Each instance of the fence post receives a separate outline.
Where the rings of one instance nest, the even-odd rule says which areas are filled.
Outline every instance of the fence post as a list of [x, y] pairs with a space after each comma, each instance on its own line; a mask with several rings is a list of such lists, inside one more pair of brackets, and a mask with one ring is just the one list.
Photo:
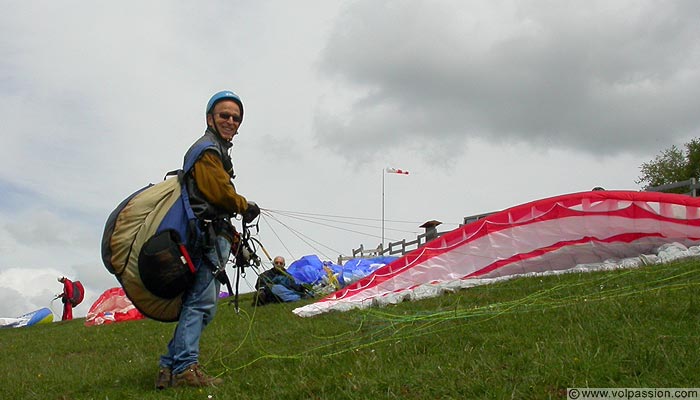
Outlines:
[[[362, 257], [364, 250], [363, 244], [361, 244], [359, 248], [357, 250]], [[355, 249], [353, 249], [353, 256], [354, 258], [357, 254]]]

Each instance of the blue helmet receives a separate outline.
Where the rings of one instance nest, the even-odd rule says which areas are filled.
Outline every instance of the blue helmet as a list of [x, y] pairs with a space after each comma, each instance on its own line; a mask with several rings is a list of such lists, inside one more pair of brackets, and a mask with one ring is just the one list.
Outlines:
[[205, 114], [210, 114], [216, 103], [223, 100], [232, 100], [236, 102], [239, 106], [241, 110], [241, 117], [243, 117], [243, 105], [241, 100], [238, 95], [231, 91], [225, 90], [226, 91], [221, 91], [214, 94], [207, 103], [206, 112]]

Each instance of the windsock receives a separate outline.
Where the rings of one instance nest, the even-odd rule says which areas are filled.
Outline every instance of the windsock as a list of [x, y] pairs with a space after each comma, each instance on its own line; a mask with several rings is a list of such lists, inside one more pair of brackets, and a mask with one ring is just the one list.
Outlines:
[[394, 168], [387, 167], [386, 170], [387, 173], [391, 173], [402, 174], [408, 175], [409, 173], [408, 171]]

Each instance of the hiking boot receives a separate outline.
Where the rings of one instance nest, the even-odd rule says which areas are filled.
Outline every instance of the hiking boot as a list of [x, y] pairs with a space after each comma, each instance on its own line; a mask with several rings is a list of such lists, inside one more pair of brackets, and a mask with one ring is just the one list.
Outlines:
[[185, 386], [201, 387], [206, 386], [214, 386], [223, 383], [222, 379], [210, 376], [206, 374], [198, 363], [194, 363], [181, 373], [177, 374], [173, 376], [172, 387]]
[[172, 386], [172, 378], [171, 369], [166, 367], [162, 367], [159, 371], [156, 381], [156, 389], [161, 390]]

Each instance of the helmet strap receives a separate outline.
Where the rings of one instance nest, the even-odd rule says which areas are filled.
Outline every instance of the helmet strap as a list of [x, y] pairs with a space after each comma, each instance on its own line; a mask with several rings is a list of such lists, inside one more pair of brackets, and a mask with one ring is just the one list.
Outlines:
[[219, 131], [218, 127], [216, 123], [216, 119], [214, 118], [213, 113], [211, 113], [207, 114], [212, 116], [212, 125], [208, 125], [208, 126], [219, 138], [223, 138], [222, 137]]

